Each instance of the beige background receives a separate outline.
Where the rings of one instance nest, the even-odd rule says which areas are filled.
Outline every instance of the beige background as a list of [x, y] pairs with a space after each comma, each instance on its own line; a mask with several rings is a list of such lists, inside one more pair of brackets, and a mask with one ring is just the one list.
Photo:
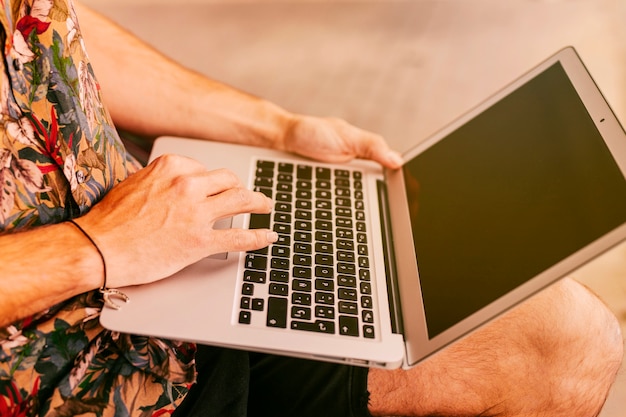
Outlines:
[[[360, 126], [382, 133], [397, 150], [404, 151], [563, 46], [575, 46], [621, 121], [626, 123], [626, 0], [463, 0], [347, 1], [203, 0], [84, 0], [172, 57], [201, 72], [255, 94], [272, 100], [294, 111], [342, 117]], [[600, 294], [626, 327], [626, 245], [621, 245], [573, 274]], [[626, 413], [626, 369], [624, 365], [601, 417], [623, 417]]]

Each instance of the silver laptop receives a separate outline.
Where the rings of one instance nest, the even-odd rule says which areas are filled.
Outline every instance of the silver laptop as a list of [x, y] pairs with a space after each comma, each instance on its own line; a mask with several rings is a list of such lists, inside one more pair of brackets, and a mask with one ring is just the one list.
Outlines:
[[343, 165], [319, 163], [272, 150], [170, 137], [157, 139], [151, 158], [172, 152], [196, 158], [210, 169], [228, 167], [245, 182], [275, 199], [275, 211], [270, 215], [242, 215], [226, 220], [222, 227], [270, 227], [279, 233], [280, 241], [266, 249], [247, 253], [231, 253], [207, 258], [158, 283], [124, 289], [131, 299], [118, 310], [104, 308], [100, 322], [111, 330], [358, 365], [392, 368], [412, 366], [500, 315], [626, 238], [626, 135], [573, 49], [566, 48], [404, 155], [404, 167], [394, 172], [363, 160]]

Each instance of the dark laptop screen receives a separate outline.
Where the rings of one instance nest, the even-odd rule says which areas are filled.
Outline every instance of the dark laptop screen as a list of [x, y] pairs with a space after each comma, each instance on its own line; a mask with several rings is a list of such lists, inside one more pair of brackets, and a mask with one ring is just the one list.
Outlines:
[[626, 221], [626, 182], [561, 65], [557, 63], [407, 163], [404, 167], [415, 247], [424, 301], [429, 337], [435, 336]]

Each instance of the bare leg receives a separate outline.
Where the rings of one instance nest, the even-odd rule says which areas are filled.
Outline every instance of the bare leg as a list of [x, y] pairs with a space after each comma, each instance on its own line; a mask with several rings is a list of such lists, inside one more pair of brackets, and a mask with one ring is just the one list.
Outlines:
[[370, 409], [373, 415], [404, 416], [545, 416], [558, 417], [596, 416], [604, 403], [622, 359], [623, 343], [617, 320], [601, 302], [581, 285], [568, 278], [555, 284], [495, 321], [408, 371], [370, 370], [368, 385], [371, 395]]

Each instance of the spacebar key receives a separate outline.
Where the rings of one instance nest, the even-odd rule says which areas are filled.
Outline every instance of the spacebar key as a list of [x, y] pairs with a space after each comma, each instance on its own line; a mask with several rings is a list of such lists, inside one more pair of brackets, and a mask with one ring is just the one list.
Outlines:
[[288, 302], [287, 298], [277, 297], [269, 297], [268, 301], [268, 305], [266, 325], [269, 327], [273, 327], [286, 328], [287, 324], [287, 312]]
[[318, 320], [315, 322], [291, 321], [291, 329], [310, 331], [314, 332], [334, 334], [335, 332], [335, 324], [331, 321]]

